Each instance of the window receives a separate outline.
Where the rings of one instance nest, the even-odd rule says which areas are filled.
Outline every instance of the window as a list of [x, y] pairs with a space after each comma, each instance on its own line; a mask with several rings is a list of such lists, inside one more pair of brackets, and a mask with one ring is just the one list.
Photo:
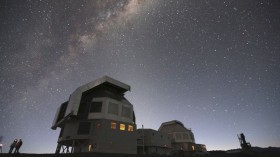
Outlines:
[[122, 107], [122, 116], [124, 117], [131, 118], [131, 109], [127, 107], [123, 106]]
[[102, 102], [92, 102], [90, 108], [90, 112], [93, 113], [97, 113], [102, 111]]
[[118, 115], [119, 111], [118, 113], [119, 106], [118, 108], [118, 104], [110, 102], [109, 101], [108, 112], [108, 113], [116, 115]]
[[187, 133], [183, 133], [183, 139], [188, 139], [188, 137]]
[[116, 123], [115, 122], [111, 122], [111, 129], [116, 129]]
[[133, 126], [132, 125], [128, 125], [128, 131], [132, 131], [131, 132], [133, 131]]
[[92, 144], [88, 145], [88, 150], [89, 152], [92, 151], [92, 145], [90, 145]]
[[77, 132], [78, 135], [89, 134], [90, 132], [90, 122], [80, 122], [79, 125], [78, 130], [78, 134]]
[[125, 129], [125, 124], [120, 124], [120, 130], [124, 131]]
[[182, 133], [176, 133], [176, 139], [182, 139], [181, 134]]

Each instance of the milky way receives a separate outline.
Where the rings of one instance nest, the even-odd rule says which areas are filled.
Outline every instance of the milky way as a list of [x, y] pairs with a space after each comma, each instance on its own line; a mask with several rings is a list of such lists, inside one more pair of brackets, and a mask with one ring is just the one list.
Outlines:
[[30, 153], [46, 153], [55, 151], [59, 130], [54, 131], [50, 129], [57, 107], [68, 99], [70, 94], [78, 87], [105, 75], [110, 76], [130, 85], [133, 90], [125, 95], [134, 106], [138, 128], [140, 125], [157, 130], [162, 122], [177, 119], [193, 130], [197, 143], [204, 143], [209, 150], [218, 149], [228, 149], [240, 147], [236, 134], [243, 132], [253, 146], [280, 146], [280, 90], [280, 83], [279, 79], [280, 63], [279, 47], [280, 43], [280, 2], [275, 0], [267, 1], [257, 0], [239, 1], [162, 1], [126, 0], [114, 1], [110, 0], [80, 1], [69, 0], [59, 1], [29, 1], [1, 0], [0, 5], [0, 112], [0, 139], [4, 146], [3, 151], [7, 153], [10, 143], [16, 138], [22, 138], [24, 143], [20, 151]]

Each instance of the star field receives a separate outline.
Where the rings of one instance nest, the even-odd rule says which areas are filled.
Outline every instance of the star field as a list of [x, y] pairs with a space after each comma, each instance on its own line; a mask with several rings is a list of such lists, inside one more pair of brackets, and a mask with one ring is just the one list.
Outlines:
[[0, 136], [2, 136], [3, 152], [7, 152], [10, 144], [15, 138], [23, 138], [23, 145], [20, 151], [26, 153], [54, 153], [59, 130], [54, 131], [50, 129], [57, 107], [68, 99], [70, 94], [78, 87], [105, 75], [112, 77], [131, 86], [132, 90], [126, 94], [126, 98], [133, 104], [136, 115], [136, 125], [157, 130], [162, 122], [178, 119], [183, 122], [185, 126], [192, 129], [197, 143], [205, 144], [208, 150], [239, 148], [239, 142], [236, 135], [243, 132], [250, 143], [254, 146], [266, 147], [271, 146], [280, 147], [280, 77], [279, 73], [280, 69], [280, 2], [275, 0], [222, 1], [216, 0], [194, 1], [172, 0], [168, 1], [124, 0], [113, 1], [109, 0], [84, 1], [69, 0], [61, 1], [1, 0], [0, 6]]

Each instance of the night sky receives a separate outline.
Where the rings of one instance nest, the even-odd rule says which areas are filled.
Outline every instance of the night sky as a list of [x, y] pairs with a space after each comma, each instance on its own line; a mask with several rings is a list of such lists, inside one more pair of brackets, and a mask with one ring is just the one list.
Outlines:
[[114, 78], [131, 86], [131, 92], [126, 92], [126, 97], [134, 106], [137, 125], [157, 130], [162, 122], [178, 119], [188, 128], [192, 129], [197, 143], [206, 144], [207, 150], [226, 150], [240, 147], [237, 135], [243, 131], [248, 142], [255, 146], [265, 147], [272, 146], [280, 147], [280, 11], [280, 0], [183, 0], [179, 1], [171, 0], [166, 1], [136, 0], [98, 0], [94, 1], [78, 0], [43, 0], [0, 0], [0, 135], [4, 146], [3, 151], [7, 153], [10, 143], [16, 138], [24, 140], [20, 151], [24, 153], [54, 153], [58, 136], [60, 130], [50, 130], [57, 109], [61, 103], [67, 101], [71, 93], [80, 86], [106, 75]]

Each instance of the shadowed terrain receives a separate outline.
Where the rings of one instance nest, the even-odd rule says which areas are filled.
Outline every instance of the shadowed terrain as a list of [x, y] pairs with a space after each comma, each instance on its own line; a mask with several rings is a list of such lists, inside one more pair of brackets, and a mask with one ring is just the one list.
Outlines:
[[[12, 154], [0, 154], [1, 157], [167, 157], [169, 156], [151, 155], [139, 155], [119, 154], [112, 154], [92, 153], [75, 153], [73, 154], [20, 154], [16, 155]], [[224, 151], [211, 151], [210, 150], [209, 155], [189, 155], [185, 156], [181, 155], [171, 156], [174, 157], [179, 157], [198, 156], [217, 157], [278, 157], [280, 156], [280, 152], [273, 152], [267, 151], [263, 152], [246, 154], [242, 153], [229, 154]]]

